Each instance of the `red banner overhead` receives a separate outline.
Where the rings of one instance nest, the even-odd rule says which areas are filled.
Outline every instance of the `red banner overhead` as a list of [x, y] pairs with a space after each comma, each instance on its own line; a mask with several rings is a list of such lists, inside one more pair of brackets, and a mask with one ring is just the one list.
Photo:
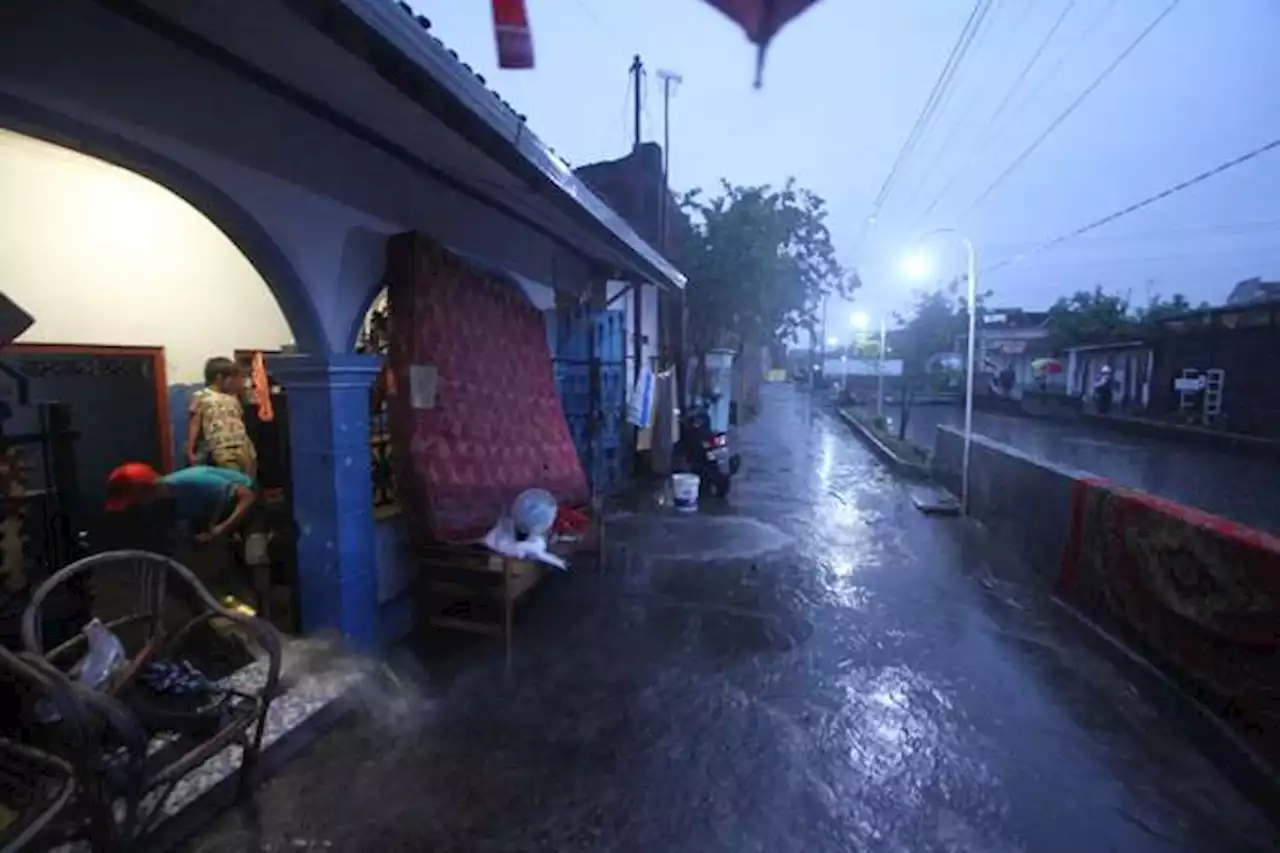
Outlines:
[[530, 69], [534, 67], [534, 57], [531, 34], [525, 0], [492, 0], [494, 26], [498, 55], [499, 67], [503, 69]]
[[755, 86], [759, 88], [762, 81], [764, 55], [770, 41], [785, 25], [810, 7], [816, 4], [819, 0], [705, 0], [711, 5], [739, 24], [744, 30], [750, 40], [758, 46]]

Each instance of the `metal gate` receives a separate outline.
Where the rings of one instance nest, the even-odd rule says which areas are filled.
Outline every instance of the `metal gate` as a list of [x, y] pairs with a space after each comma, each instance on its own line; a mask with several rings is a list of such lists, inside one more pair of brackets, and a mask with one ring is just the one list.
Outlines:
[[625, 313], [621, 311], [603, 311], [582, 306], [575, 306], [556, 313], [555, 355], [554, 362], [557, 389], [570, 432], [593, 494], [607, 494], [623, 487], [626, 477], [626, 457], [623, 438], [626, 422], [626, 369], [625, 354], [626, 336]]

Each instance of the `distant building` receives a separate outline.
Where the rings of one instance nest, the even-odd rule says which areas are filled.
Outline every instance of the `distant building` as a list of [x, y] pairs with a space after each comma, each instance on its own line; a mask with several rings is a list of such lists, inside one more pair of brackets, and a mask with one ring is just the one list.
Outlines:
[[[977, 336], [977, 348], [978, 372], [984, 375], [984, 380], [977, 383], [978, 391], [1019, 398], [1023, 389], [1034, 385], [1036, 377], [1032, 361], [1054, 355], [1050, 342], [1049, 315], [1047, 311], [1031, 311], [1018, 308], [994, 308], [984, 310]], [[965, 352], [964, 341], [961, 337], [957, 347], [958, 352]]]
[[1239, 282], [1235, 285], [1227, 299], [1225, 304], [1232, 306], [1263, 301], [1280, 300], [1280, 281], [1264, 281], [1259, 276]]
[[1138, 413], [1148, 408], [1152, 395], [1152, 378], [1155, 367], [1155, 348], [1149, 342], [1132, 341], [1128, 342], [1075, 346], [1066, 348], [1066, 393], [1078, 397], [1089, 395], [1104, 367], [1111, 369], [1113, 385], [1113, 410], [1117, 413]]
[[[1155, 351], [1150, 407], [1151, 413], [1161, 417], [1182, 411], [1188, 420], [1216, 422], [1232, 431], [1280, 437], [1280, 383], [1276, 382], [1274, 370], [1280, 359], [1280, 302], [1257, 299], [1176, 315], [1157, 321], [1157, 332], [1152, 341]], [[1209, 398], [1175, 391], [1176, 379], [1198, 376], [1213, 382]]]

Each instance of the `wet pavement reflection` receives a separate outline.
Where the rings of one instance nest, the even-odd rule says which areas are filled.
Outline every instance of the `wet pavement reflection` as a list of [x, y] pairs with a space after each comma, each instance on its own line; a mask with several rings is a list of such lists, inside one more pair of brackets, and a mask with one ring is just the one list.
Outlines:
[[188, 851], [273, 849], [485, 851], [914, 851], [1126, 851], [1276, 851], [1276, 829], [1193, 746], [1159, 697], [1144, 694], [1059, 611], [977, 531], [958, 519], [925, 518], [912, 508], [907, 494], [838, 422], [789, 386], [769, 386], [757, 421], [738, 431], [745, 464], [728, 507], [681, 519], [640, 511], [615, 525], [625, 551], [600, 573], [578, 572], [540, 592], [520, 621], [514, 671], [504, 678], [500, 654], [485, 644], [467, 644], [439, 664], [440, 652], [395, 660], [396, 683], [366, 695], [362, 713], [286, 767], [259, 792], [256, 823], [237, 811], [220, 818]]

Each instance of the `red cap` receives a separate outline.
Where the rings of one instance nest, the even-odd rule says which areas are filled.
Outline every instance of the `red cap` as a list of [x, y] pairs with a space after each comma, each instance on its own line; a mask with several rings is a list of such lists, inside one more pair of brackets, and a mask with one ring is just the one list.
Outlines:
[[159, 481], [160, 476], [155, 469], [145, 463], [131, 462], [122, 465], [114, 469], [107, 478], [107, 496], [106, 507], [108, 511], [120, 511], [126, 509], [135, 503], [146, 488], [153, 486]]

